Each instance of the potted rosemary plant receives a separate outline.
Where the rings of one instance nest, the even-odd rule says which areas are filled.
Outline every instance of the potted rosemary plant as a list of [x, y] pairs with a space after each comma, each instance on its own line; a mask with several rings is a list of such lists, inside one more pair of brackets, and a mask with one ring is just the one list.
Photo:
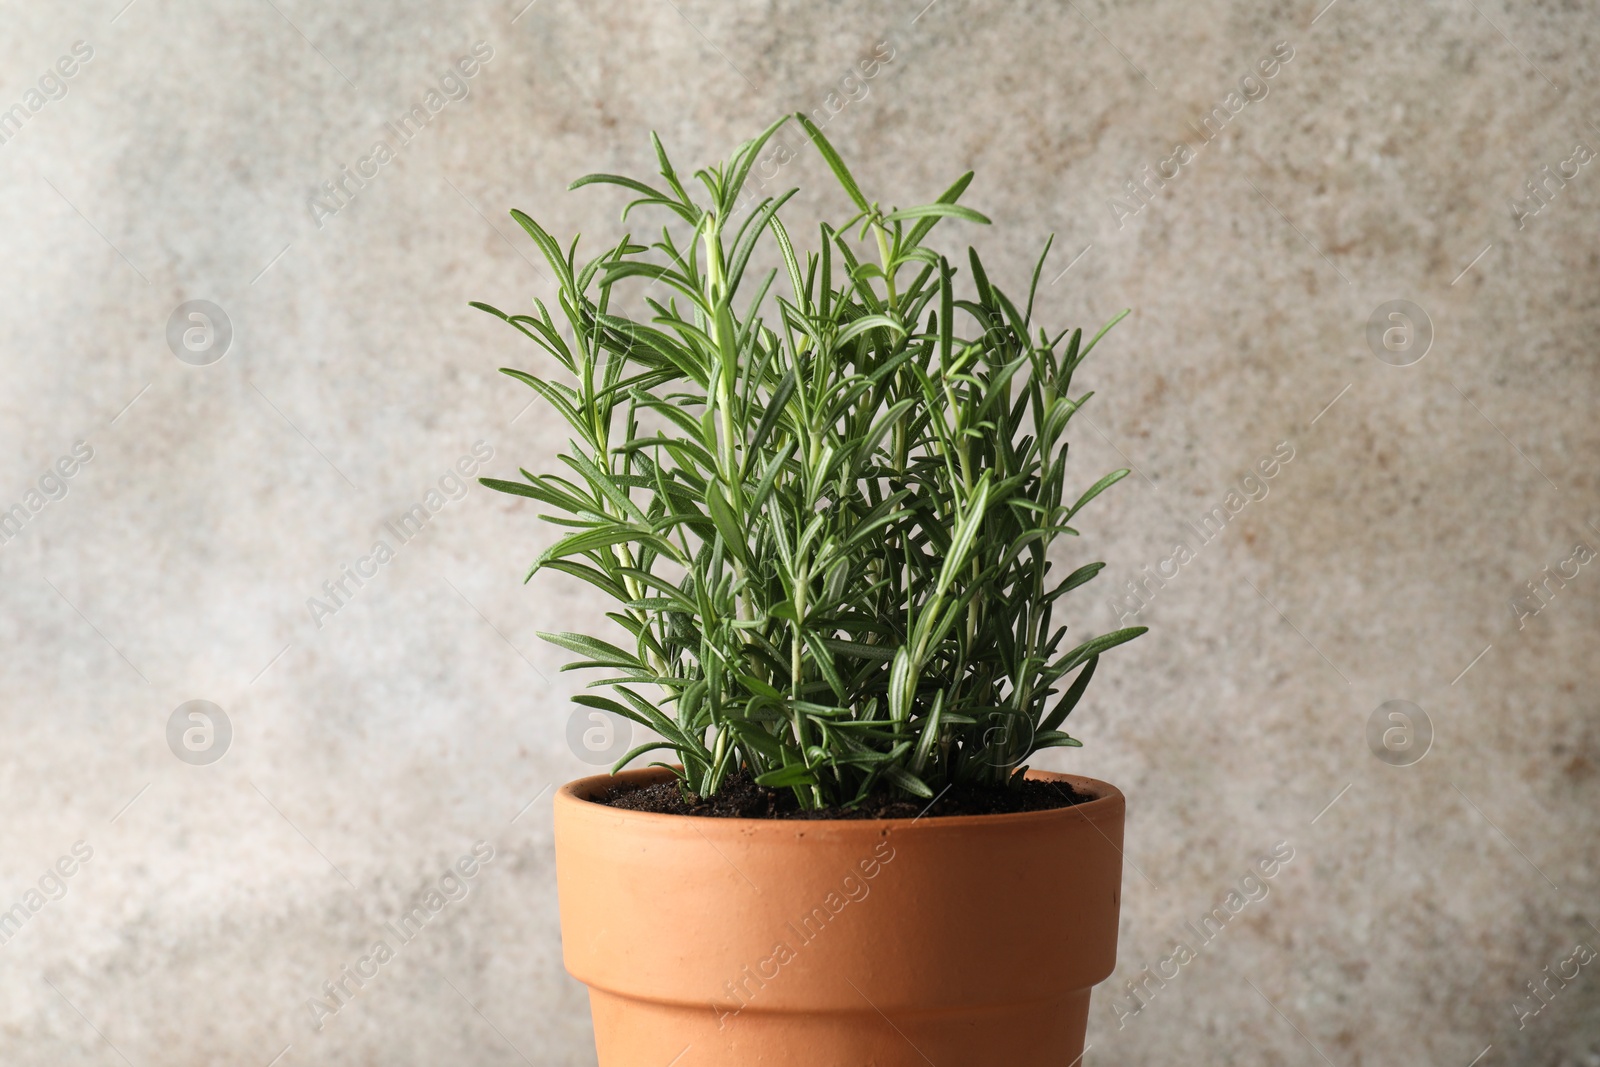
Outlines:
[[[1026, 768], [1036, 750], [1079, 744], [1062, 728], [1106, 651], [1143, 633], [1135, 626], [1065, 648], [1065, 628], [1051, 625], [1057, 599], [1096, 577], [1101, 562], [1056, 574], [1050, 551], [1088, 502], [1129, 472], [1120, 469], [1067, 496], [1067, 425], [1089, 395], [1071, 397], [1072, 376], [1098, 340], [1032, 325], [1042, 254], [1024, 304], [1003, 294], [971, 251], [968, 276], [925, 243], [941, 220], [989, 221], [958, 202], [970, 172], [929, 205], [889, 211], [868, 200], [837, 153], [804, 115], [798, 117], [855, 209], [848, 221], [820, 227], [814, 250], [798, 250], [778, 215], [792, 192], [736, 210], [753, 164], [782, 119], [719, 165], [682, 182], [658, 140], [659, 185], [601, 173], [573, 183], [618, 185], [636, 195], [622, 215], [651, 211], [668, 223], [650, 245], [629, 236], [585, 263], [521, 211], [512, 213], [546, 257], [559, 285], [559, 308], [512, 316], [480, 303], [554, 357], [535, 372], [505, 370], [537, 392], [573, 429], [564, 474], [522, 472], [522, 480], [482, 479], [491, 488], [538, 500], [564, 532], [532, 564], [586, 581], [615, 602], [612, 634], [544, 633], [603, 676], [575, 700], [653, 731], [608, 774], [572, 782], [555, 799], [556, 849], [565, 964], [589, 988], [602, 1067], [714, 1065], [1071, 1063], [1081, 1051], [1091, 987], [1114, 969], [1124, 797], [1105, 782]], [[675, 758], [630, 771], [624, 765], [659, 749]]]

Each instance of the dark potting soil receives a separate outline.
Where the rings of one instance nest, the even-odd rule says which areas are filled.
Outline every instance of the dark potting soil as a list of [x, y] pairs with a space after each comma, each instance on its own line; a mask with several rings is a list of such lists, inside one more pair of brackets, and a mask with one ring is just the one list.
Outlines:
[[686, 800], [675, 779], [641, 787], [623, 787], [592, 798], [594, 802], [635, 811], [707, 817], [782, 819], [888, 819], [1012, 813], [1068, 807], [1096, 799], [1063, 783], [1027, 779], [1017, 788], [956, 785], [939, 794], [930, 806], [926, 801], [885, 794], [870, 795], [858, 806], [803, 810], [791, 790], [760, 787], [746, 774], [731, 776], [717, 795], [707, 798], [692, 796]]

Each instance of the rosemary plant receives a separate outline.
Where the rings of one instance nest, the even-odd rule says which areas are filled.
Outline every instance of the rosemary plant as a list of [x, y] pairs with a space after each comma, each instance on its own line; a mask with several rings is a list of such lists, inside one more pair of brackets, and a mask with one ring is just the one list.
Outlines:
[[[558, 314], [536, 299], [537, 314], [510, 315], [476, 302], [533, 340], [565, 370], [560, 378], [510, 369], [572, 426], [566, 476], [522, 472], [523, 482], [484, 478], [483, 485], [540, 501], [566, 533], [537, 557], [529, 573], [556, 569], [597, 587], [617, 603], [608, 616], [628, 637], [621, 645], [577, 632], [540, 635], [581, 657], [567, 668], [603, 668], [611, 696], [583, 694], [574, 699], [646, 726], [661, 738], [627, 752], [618, 768], [654, 749], [675, 752], [683, 788], [706, 797], [741, 770], [765, 786], [792, 789], [806, 808], [855, 803], [877, 790], [931, 798], [948, 783], [1008, 784], [1036, 749], [1080, 744], [1062, 729], [1105, 651], [1145, 631], [1127, 627], [1062, 650], [1065, 627], [1051, 628], [1056, 601], [1100, 572], [1098, 561], [1054, 579], [1049, 549], [1086, 504], [1129, 472], [1110, 472], [1074, 499], [1065, 496], [1068, 422], [1090, 396], [1069, 397], [1073, 374], [1111, 324], [1085, 344], [1080, 329], [1051, 336], [1031, 323], [1044, 254], [1035, 268], [1024, 308], [1001, 292], [969, 249], [970, 291], [958, 296], [953, 263], [924, 243], [941, 219], [989, 220], [956, 202], [973, 178], [964, 174], [934, 204], [889, 211], [868, 200], [830, 143], [804, 115], [797, 116], [856, 209], [842, 226], [822, 225], [816, 252], [798, 253], [778, 214], [793, 192], [762, 200], [739, 222], [733, 214], [742, 187], [777, 122], [719, 166], [694, 173], [705, 199], [692, 195], [653, 135], [662, 188], [613, 174], [590, 174], [572, 185], [615, 184], [638, 195], [623, 211], [663, 211], [668, 223], [650, 246], [627, 237], [584, 264], [522, 211], [511, 212], [541, 250], [559, 282]], [[783, 268], [746, 275], [757, 248], [775, 249]], [[625, 289], [644, 314], [622, 314]], [[862, 262], [857, 248], [875, 248], [878, 262]]]

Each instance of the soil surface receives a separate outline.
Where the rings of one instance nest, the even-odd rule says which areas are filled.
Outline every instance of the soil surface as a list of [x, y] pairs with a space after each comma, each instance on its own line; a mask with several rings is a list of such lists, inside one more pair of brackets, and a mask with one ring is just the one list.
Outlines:
[[593, 802], [636, 811], [707, 817], [819, 820], [836, 819], [889, 819], [1011, 813], [1069, 807], [1095, 798], [1064, 783], [1030, 780], [1013, 789], [965, 785], [952, 786], [930, 803], [897, 795], [873, 794], [857, 806], [802, 810], [791, 790], [760, 787], [746, 774], [730, 776], [721, 792], [712, 797], [685, 796], [675, 780], [639, 787], [624, 787], [592, 798]]

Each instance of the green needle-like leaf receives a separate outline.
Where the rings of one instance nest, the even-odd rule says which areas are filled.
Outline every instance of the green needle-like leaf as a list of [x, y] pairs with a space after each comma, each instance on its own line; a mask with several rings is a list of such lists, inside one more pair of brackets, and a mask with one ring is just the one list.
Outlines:
[[862, 212], [869, 212], [871, 208], [852, 175], [840, 156], [807, 115], [800, 111], [795, 115], [848, 195]]

